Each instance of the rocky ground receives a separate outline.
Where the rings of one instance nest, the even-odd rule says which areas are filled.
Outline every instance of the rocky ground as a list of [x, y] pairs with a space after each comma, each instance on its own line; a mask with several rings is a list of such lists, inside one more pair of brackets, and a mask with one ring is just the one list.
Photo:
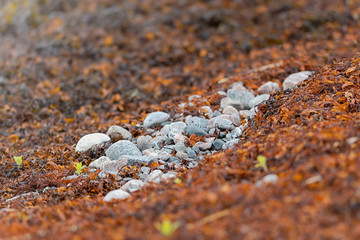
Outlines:
[[[360, 61], [359, 50], [360, 1], [309, 1], [304, 0], [210, 1], [135, 0], [131, 1], [84, 1], [3, 0], [0, 9], [0, 205], [0, 238], [5, 239], [166, 239], [358, 239], [360, 234], [360, 140]], [[294, 87], [294, 74], [300, 72], [301, 81]]]

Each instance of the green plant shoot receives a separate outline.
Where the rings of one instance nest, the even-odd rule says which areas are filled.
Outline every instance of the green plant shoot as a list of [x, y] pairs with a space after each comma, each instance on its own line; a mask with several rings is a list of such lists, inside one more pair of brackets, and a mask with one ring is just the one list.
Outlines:
[[178, 178], [177, 177], [174, 181], [175, 184], [181, 184], [182, 182], [182, 180]]
[[14, 156], [14, 159], [16, 163], [18, 166], [19, 168], [22, 164], [22, 159], [23, 155], [19, 156]]
[[76, 173], [79, 174], [83, 173], [82, 172], [82, 169], [86, 167], [81, 165], [83, 164], [80, 162], [76, 164], [74, 164], [75, 170], [76, 168]]
[[256, 168], [260, 168], [260, 167], [264, 169], [264, 171], [268, 171], [268, 169], [266, 163], [267, 160], [265, 156], [261, 155], [260, 154], [257, 158], [257, 162], [258, 161], [255, 166]]
[[170, 237], [177, 229], [180, 225], [180, 223], [178, 222], [172, 222], [168, 219], [165, 219], [161, 222], [163, 223], [156, 223], [155, 226], [159, 232], [163, 235], [167, 237]]

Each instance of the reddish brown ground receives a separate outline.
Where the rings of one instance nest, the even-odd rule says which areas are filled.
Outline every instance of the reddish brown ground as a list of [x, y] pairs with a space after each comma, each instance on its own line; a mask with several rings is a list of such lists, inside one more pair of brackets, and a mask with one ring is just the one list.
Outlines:
[[[360, 137], [360, 58], [357, 54], [360, 36], [360, 2], [356, 0], [348, 1], [305, 0], [207, 1], [138, 0], [128, 1], [26, 1], [4, 1], [0, 23], [0, 75], [9, 79], [9, 83], [0, 83], [0, 202], [0, 237], [6, 239], [165, 239], [155, 227], [155, 223], [167, 218], [182, 225], [171, 237], [177, 239], [360, 239], [360, 140], [349, 142], [350, 137]], [[266, 81], [282, 82], [289, 74], [301, 70], [316, 70], [315, 74], [297, 89], [287, 92], [278, 92], [264, 105], [235, 148], [207, 158], [195, 170], [179, 169], [182, 184], [153, 185], [134, 194], [127, 200], [105, 203], [101, 200], [107, 192], [121, 186], [111, 176], [97, 184], [90, 182], [97, 175], [91, 174], [74, 181], [61, 180], [74, 172], [73, 162], [83, 161], [86, 166], [96, 157], [74, 154], [74, 146], [84, 133], [105, 132], [109, 126], [115, 124], [128, 126], [135, 136], [142, 133], [132, 126], [142, 120], [146, 113], [160, 109], [172, 113], [195, 114], [202, 105], [218, 106], [220, 99], [216, 92], [227, 88], [233, 81], [242, 81], [246, 87], [254, 90]], [[182, 110], [175, 107], [191, 94], [202, 94], [206, 97], [194, 107]], [[280, 177], [276, 184], [255, 188], [255, 183], [268, 173], [275, 173]], [[57, 187], [57, 190], [14, 201], [6, 201], [20, 194], [42, 190], [46, 187]], [[269, 172], [254, 167], [259, 154], [266, 155]], [[24, 165], [19, 169], [11, 158], [24, 154]], [[123, 176], [135, 176], [138, 169], [123, 169]], [[259, 67], [276, 64], [264, 70]], [[219, 81], [227, 76], [229, 81]]]

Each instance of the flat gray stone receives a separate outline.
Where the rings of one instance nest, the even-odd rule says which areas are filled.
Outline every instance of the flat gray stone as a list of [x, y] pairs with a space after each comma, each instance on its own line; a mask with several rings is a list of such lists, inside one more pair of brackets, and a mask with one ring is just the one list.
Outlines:
[[89, 164], [89, 167], [93, 168], [97, 168], [97, 169], [101, 168], [102, 165], [106, 162], [111, 162], [112, 160], [105, 156], [101, 156], [101, 157], [97, 159]]
[[124, 184], [120, 189], [130, 193], [140, 190], [141, 188], [145, 186], [145, 183], [143, 181], [139, 180], [138, 180], [132, 179], [134, 180], [131, 180]]
[[90, 149], [107, 142], [111, 140], [109, 136], [105, 134], [101, 133], [91, 133], [93, 134], [88, 134], [82, 137], [77, 144], [75, 150], [77, 152], [84, 152], [90, 150]]
[[311, 71], [302, 71], [300, 72], [291, 74], [284, 80], [283, 85], [283, 90], [285, 90], [290, 89], [294, 87], [299, 83], [303, 81], [309, 77], [312, 73]]
[[116, 189], [118, 190], [113, 190], [106, 194], [106, 195], [103, 200], [105, 201], [118, 200], [122, 200], [130, 197], [131, 195], [127, 192], [121, 189]]
[[222, 147], [225, 143], [225, 142], [219, 139], [216, 139], [216, 140], [212, 142], [213, 147], [214, 145], [215, 150], [219, 150], [223, 148]]
[[144, 127], [149, 128], [147, 127], [151, 127], [155, 125], [160, 124], [166, 121], [170, 118], [170, 115], [164, 112], [159, 111], [157, 112], [153, 112], [148, 115], [147, 116], [144, 121]]
[[122, 127], [116, 125], [112, 125], [108, 130], [106, 134], [112, 138], [115, 137], [119, 137], [124, 140], [131, 140], [132, 138], [132, 134], [127, 130]]
[[110, 146], [106, 151], [106, 156], [112, 160], [116, 160], [120, 159], [120, 157], [124, 155], [137, 156], [141, 156], [142, 154], [135, 144], [127, 140], [120, 140]]
[[185, 128], [185, 132], [187, 136], [189, 136], [193, 134], [197, 136], [203, 136], [209, 134], [206, 131], [201, 128], [194, 125], [190, 125]]

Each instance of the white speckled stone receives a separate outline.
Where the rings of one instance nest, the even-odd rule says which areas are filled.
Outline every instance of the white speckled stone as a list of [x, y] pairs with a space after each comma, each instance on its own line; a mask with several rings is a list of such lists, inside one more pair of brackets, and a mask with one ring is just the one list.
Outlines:
[[302, 72], [294, 73], [290, 75], [284, 80], [283, 85], [283, 90], [286, 90], [292, 88], [298, 84], [298, 83], [303, 81], [311, 75], [313, 73], [310, 71], [300, 71]]
[[111, 191], [104, 197], [104, 201], [108, 201], [115, 200], [115, 199], [122, 200], [130, 197], [131, 195], [127, 192], [121, 189], [119, 189]]
[[145, 128], [151, 127], [155, 125], [160, 124], [168, 120], [170, 116], [170, 115], [164, 112], [160, 112], [161, 111], [157, 112], [153, 112], [148, 115], [147, 116], [144, 121], [144, 124], [143, 124]]
[[97, 145], [99, 145], [106, 142], [111, 140], [109, 136], [105, 134], [101, 133], [91, 133], [93, 134], [88, 134], [82, 137], [77, 144], [75, 150], [77, 152], [84, 152], [88, 150]]

